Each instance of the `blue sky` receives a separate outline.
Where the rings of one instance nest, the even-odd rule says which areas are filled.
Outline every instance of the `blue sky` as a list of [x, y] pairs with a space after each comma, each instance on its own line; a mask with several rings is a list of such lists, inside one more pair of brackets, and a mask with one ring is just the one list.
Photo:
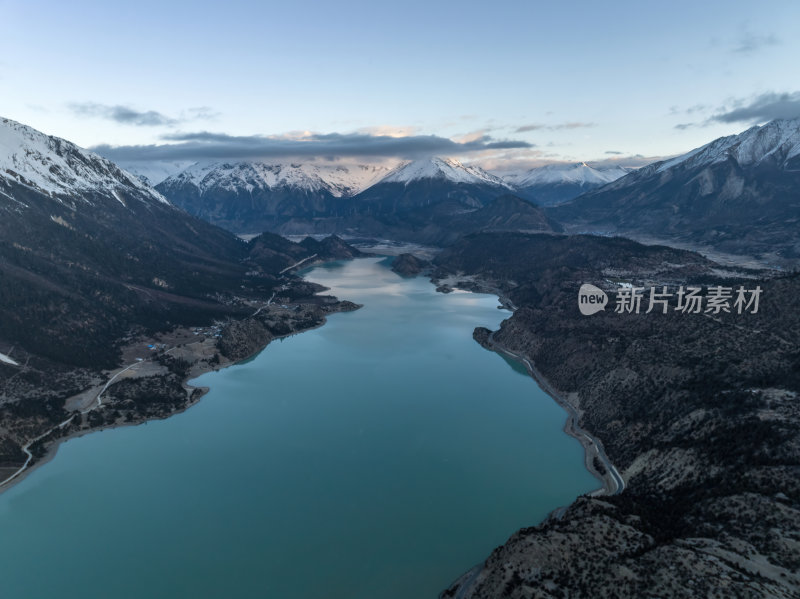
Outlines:
[[0, 0], [0, 114], [89, 147], [100, 146], [113, 157], [157, 155], [176, 159], [214, 153], [221, 144], [228, 157], [242, 147], [271, 156], [280, 151], [330, 155], [370, 154], [409, 156], [430, 151], [492, 166], [568, 160], [599, 160], [662, 156], [679, 153], [777, 116], [800, 116], [800, 3], [793, 0], [752, 2], [415, 2], [228, 2], [222, 3], [147, 1], [129, 4], [77, 0], [69, 3]]

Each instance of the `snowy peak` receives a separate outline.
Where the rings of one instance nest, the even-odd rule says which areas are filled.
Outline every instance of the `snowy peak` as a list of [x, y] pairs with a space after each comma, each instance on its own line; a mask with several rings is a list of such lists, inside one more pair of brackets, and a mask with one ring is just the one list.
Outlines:
[[286, 187], [311, 193], [327, 192], [336, 197], [351, 197], [377, 183], [404, 183], [426, 179], [439, 179], [460, 183], [490, 185], [510, 189], [501, 179], [477, 167], [466, 166], [453, 159], [430, 158], [407, 162], [393, 169], [381, 164], [365, 164], [269, 163], [252, 161], [232, 163], [219, 162], [211, 163], [196, 163], [159, 184], [159, 189], [169, 190], [174, 187], [189, 185], [197, 188], [201, 194], [213, 190], [238, 191], [273, 190]]
[[290, 188], [311, 193], [327, 192], [335, 197], [349, 197], [369, 186], [388, 172], [390, 168], [380, 165], [357, 165], [300, 163], [269, 163], [253, 161], [230, 163], [226, 162], [196, 163], [160, 183], [160, 188], [168, 189], [175, 186], [191, 185], [197, 188], [202, 194], [210, 190], [251, 193], [256, 190], [274, 190], [280, 188]]
[[658, 173], [679, 165], [689, 168], [700, 167], [726, 161], [732, 157], [741, 166], [754, 166], [771, 159], [779, 168], [788, 170], [793, 159], [800, 155], [800, 118], [787, 120], [774, 120], [762, 126], [755, 126], [739, 134], [720, 138], [676, 158], [660, 163], [657, 167]]
[[113, 163], [68, 141], [42, 133], [32, 128], [9, 119], [0, 119], [0, 177], [8, 182], [25, 185], [51, 196], [84, 197], [85, 192], [96, 192], [106, 195], [112, 195], [121, 202], [118, 192], [123, 190], [136, 191], [139, 197], [168, 204], [166, 199], [135, 176], [121, 169]]
[[553, 217], [575, 229], [631, 234], [669, 243], [673, 241], [735, 255], [753, 257], [761, 263], [771, 265], [794, 264], [798, 261], [797, 191], [800, 187], [800, 119], [773, 121], [763, 126], [751, 128], [737, 135], [722, 137], [679, 157], [647, 165], [616, 181], [582, 195], [552, 210]]
[[436, 179], [445, 180], [457, 183], [490, 185], [510, 189], [510, 186], [501, 179], [477, 167], [464, 165], [456, 160], [435, 157], [411, 161], [399, 166], [380, 181], [380, 183], [402, 183], [407, 185], [411, 182], [427, 179]]
[[196, 163], [194, 160], [176, 160], [172, 161], [126, 161], [116, 163], [125, 170], [135, 175], [141, 180], [153, 187], [168, 178], [179, 173], [189, 167]]
[[604, 169], [593, 168], [584, 162], [572, 163], [552, 164], [520, 172], [507, 174], [503, 178], [506, 182], [519, 188], [524, 188], [537, 186], [567, 183], [583, 186], [594, 187], [606, 184], [629, 173], [626, 169], [619, 167]]

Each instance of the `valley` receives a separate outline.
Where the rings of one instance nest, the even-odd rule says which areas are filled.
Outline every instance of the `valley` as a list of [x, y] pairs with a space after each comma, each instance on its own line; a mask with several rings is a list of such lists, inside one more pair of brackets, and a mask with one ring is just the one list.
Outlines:
[[0, 599], [800, 599], [800, 82], [800, 2], [792, 0], [662, 3], [635, 2], [254, 2], [12, 2], [3, 3], [0, 67]]
[[[337, 291], [334, 297], [296, 273], [333, 262], [364, 258], [369, 250], [394, 256], [391, 273], [377, 263], [356, 277], [359, 291], [372, 298], [369, 277], [382, 281], [385, 325], [402, 313], [392, 290], [416, 289], [404, 301], [417, 301], [423, 276], [457, 300], [463, 291], [497, 295], [511, 315], [493, 328], [477, 326], [466, 340], [506, 357], [516, 372], [532, 377], [567, 413], [564, 430], [582, 444], [584, 467], [604, 484], [521, 529], [447, 589], [440, 597], [477, 597], [640, 596], [656, 590], [663, 597], [717, 596], [794, 597], [799, 589], [797, 473], [800, 468], [798, 314], [796, 158], [800, 144], [800, 120], [778, 121], [712, 142], [689, 153], [634, 170], [594, 169], [583, 162], [500, 177], [477, 167], [434, 157], [362, 168], [251, 161], [185, 165], [154, 188], [100, 156], [7, 119], [0, 123], [0, 384], [0, 490], [9, 489], [54, 456], [60, 444], [93, 431], [162, 420], [193, 406], [209, 390], [190, 381], [254, 357], [272, 342], [320, 327], [330, 315], [362, 308]], [[612, 309], [622, 286], [648, 288], [697, 286], [705, 299], [714, 287], [761, 286], [764, 300], [756, 313], [679, 314], [673, 299], [662, 314], [623, 314]], [[576, 296], [581, 283], [596, 284], [609, 298], [609, 308], [587, 318], [576, 309]], [[346, 342], [347, 328], [335, 328]]]
[[[581, 446], [561, 431], [566, 414], [529, 377], [470, 340], [473, 326], [496, 327], [505, 316], [494, 296], [465, 293], [439, 294], [424, 277], [403, 278], [392, 272], [388, 258], [370, 257], [321, 264], [303, 273], [308, 279], [364, 306], [356, 311], [329, 315], [325, 326], [270, 343], [265, 350], [228, 368], [207, 372], [189, 383], [209, 391], [191, 409], [138, 426], [91, 433], [62, 444], [55, 459], [0, 496], [0, 563], [46, 563], [47, 575], [31, 580], [23, 567], [4, 572], [4, 592], [11, 596], [47, 596], [61, 592], [89, 597], [144, 594], [156, 587], [159, 595], [260, 595], [296, 599], [334, 594], [352, 599], [433, 597], [468, 564], [472, 564], [529, 518], [540, 519], [581, 493], [597, 490], [601, 483], [585, 469]], [[125, 410], [131, 401], [146, 409], [150, 378], [118, 379], [103, 395], [104, 410]], [[55, 520], [58, 538], [84, 550], [64, 552], [59, 544], [40, 542], [53, 536], [51, 521]], [[77, 586], [88, 551], [93, 556], [93, 576]], [[108, 545], [115, 551], [92, 551]]]
[[[183, 384], [193, 371], [218, 368], [253, 354], [275, 338], [319, 326], [327, 313], [355, 308], [350, 304], [315, 295], [321, 290], [291, 273], [296, 265], [355, 257], [362, 254], [337, 238], [291, 242], [277, 235], [263, 234], [246, 243], [234, 235], [176, 209], [157, 192], [108, 161], [67, 142], [6, 119], [0, 123], [2, 213], [0, 224], [0, 347], [14, 358], [0, 363], [0, 483], [10, 483], [55, 447], [58, 439], [104, 427], [165, 417], [190, 406], [202, 393]], [[106, 389], [106, 384], [124, 368], [128, 373]]]

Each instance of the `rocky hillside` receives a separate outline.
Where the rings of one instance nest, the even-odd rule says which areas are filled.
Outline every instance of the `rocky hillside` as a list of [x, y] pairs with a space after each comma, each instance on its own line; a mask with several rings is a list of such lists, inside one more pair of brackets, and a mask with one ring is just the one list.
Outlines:
[[269, 296], [279, 271], [312, 254], [328, 259], [347, 257], [347, 248], [332, 241], [311, 249], [275, 236], [247, 244], [230, 233], [178, 210], [156, 191], [112, 163], [65, 140], [50, 137], [11, 120], [0, 121], [0, 273], [5, 283], [0, 288], [0, 349], [13, 347], [65, 365], [107, 367], [118, 363], [118, 343], [133, 330], [157, 330], [181, 324], [201, 324], [220, 317], [248, 312], [249, 308], [238, 306], [234, 296]]
[[408, 253], [404, 253], [399, 255], [393, 260], [391, 269], [392, 271], [405, 277], [412, 277], [418, 275], [431, 265], [428, 262]]
[[0, 174], [0, 272], [5, 282], [0, 288], [0, 342], [64, 364], [108, 366], [117, 362], [116, 344], [134, 324], [143, 328], [205, 320], [231, 310], [215, 296], [240, 287], [245, 277], [247, 245], [228, 233], [177, 210], [158, 193], [109, 162], [66, 141], [48, 136], [7, 119], [0, 124], [2, 167]]
[[[800, 478], [800, 411], [796, 405], [800, 386], [800, 276], [790, 275], [764, 280], [751, 279], [756, 273], [721, 270], [695, 254], [664, 248], [646, 247], [624, 240], [590, 237], [481, 235], [464, 239], [436, 260], [442, 275], [472, 277], [485, 287], [500, 289], [518, 308], [486, 342], [488, 347], [503, 348], [527, 357], [547, 384], [580, 412], [580, 425], [600, 439], [627, 486], [619, 496], [581, 498], [558, 517], [519, 531], [477, 568], [442, 593], [442, 597], [482, 598], [563, 597], [796, 597], [800, 591]], [[688, 313], [676, 312], [676, 297], [671, 298], [668, 313], [615, 313], [618, 281], [643, 287], [697, 283], [707, 297], [709, 284], [763, 289], [758, 313]], [[578, 287], [587, 281], [606, 289], [611, 301], [606, 311], [584, 317], [577, 308]]]

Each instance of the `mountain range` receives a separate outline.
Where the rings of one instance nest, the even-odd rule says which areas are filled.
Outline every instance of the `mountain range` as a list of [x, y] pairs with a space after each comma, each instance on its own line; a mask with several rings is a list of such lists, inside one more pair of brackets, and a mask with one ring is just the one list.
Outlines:
[[[727, 285], [743, 271], [723, 268], [693, 253], [604, 236], [552, 235], [562, 229], [617, 233], [789, 259], [800, 257], [798, 222], [800, 203], [800, 120], [774, 121], [602, 183], [583, 165], [520, 175], [516, 185], [562, 185], [571, 172], [576, 186], [602, 185], [560, 205], [544, 209], [520, 197], [512, 182], [453, 160], [433, 158], [405, 163], [391, 170], [333, 172], [303, 164], [222, 163], [192, 166], [153, 189], [145, 181], [92, 152], [5, 118], [0, 121], [0, 418], [0, 469], [12, 470], [44, 455], [43, 437], [119, 423], [135, 412], [160, 418], [176, 410], [150, 411], [152, 402], [170, 405], [169, 380], [183, 407], [188, 398], [176, 377], [191, 365], [165, 353], [147, 364], [172, 374], [124, 379], [103, 396], [104, 410], [68, 416], [64, 401], [97, 388], [96, 403], [113, 379], [99, 371], [119, 367], [123, 347], [133, 339], [181, 325], [196, 326], [226, 321], [217, 344], [232, 361], [250, 355], [274, 335], [290, 334], [289, 313], [306, 329], [323, 321], [305, 308], [280, 306], [284, 297], [307, 297], [318, 288], [281, 274], [312, 259], [349, 258], [360, 254], [337, 237], [295, 243], [268, 231], [247, 242], [203, 219], [224, 223], [229, 228], [268, 226], [281, 232], [346, 232], [449, 246], [432, 263], [438, 274], [467, 279], [480, 290], [503, 293], [518, 307], [496, 333], [479, 327], [474, 336], [486, 346], [513, 351], [535, 365], [557, 397], [574, 397], [580, 409], [569, 423], [598, 435], [624, 478], [625, 493], [600, 498], [584, 496], [535, 528], [524, 529], [441, 596], [479, 597], [526, 596], [530, 588], [567, 589], [575, 596], [609, 588], [631, 597], [658, 586], [679, 590], [675, 596], [712, 595], [722, 579], [739, 595], [790, 596], [796, 592], [797, 471], [798, 313], [798, 274], [751, 282], [765, 287], [763, 311], [704, 318], [675, 313], [621, 319], [610, 310], [587, 319], [574, 310], [579, 283], [624, 280]], [[265, 320], [272, 298], [275, 320]], [[592, 467], [607, 472], [597, 456]]]
[[[541, 206], [557, 205], [627, 174], [624, 168], [593, 168], [585, 163], [555, 164], [517, 172], [505, 172], [500, 176], [449, 158], [432, 157], [404, 162], [392, 169], [385, 165], [265, 162], [253, 161], [196, 163], [163, 179], [156, 186], [171, 202], [197, 216], [237, 233], [255, 233], [265, 230], [292, 233], [317, 231], [331, 225], [314, 221], [335, 217], [351, 221], [337, 224], [333, 230], [358, 229], [352, 220], [393, 215], [418, 209], [441, 215], [477, 209], [503, 194], [512, 193]], [[152, 164], [147, 169], [138, 164], [138, 172], [158, 172]]]
[[[467, 166], [451, 159], [431, 158], [401, 163], [397, 168], [376, 164], [330, 165], [311, 163], [271, 163], [255, 161], [197, 163], [159, 182], [155, 187], [177, 205], [198, 216], [239, 232], [255, 232], [245, 230], [293, 217], [331, 216], [351, 212], [363, 200], [370, 203], [367, 214], [375, 209], [392, 211], [431, 204], [429, 195], [438, 197], [441, 191], [449, 199], [473, 208], [481, 206], [499, 191], [508, 192], [514, 188], [480, 168]], [[341, 201], [358, 196], [359, 202]]]
[[557, 163], [522, 171], [510, 171], [502, 174], [502, 179], [524, 197], [542, 206], [551, 206], [561, 204], [589, 191], [603, 186], [628, 174], [632, 169], [621, 167], [598, 168], [590, 166], [583, 162], [576, 163]]
[[706, 247], [734, 254], [756, 255], [767, 258], [796, 260], [800, 254], [800, 119], [773, 121], [765, 125], [753, 127], [739, 134], [720, 138], [678, 157], [650, 164], [550, 211], [551, 216], [574, 231], [612, 232], [641, 238]]
[[[127, 214], [142, 209], [143, 200], [160, 208], [148, 208], [148, 215], [177, 206], [202, 220], [238, 233], [335, 234], [378, 237], [443, 245], [470, 231], [493, 230], [517, 230], [568, 231], [624, 234], [645, 241], [660, 241], [777, 261], [796, 260], [800, 255], [797, 237], [800, 173], [800, 120], [778, 120], [710, 143], [680, 156], [629, 171], [622, 168], [598, 169], [583, 163], [555, 164], [520, 172], [505, 172], [502, 177], [451, 159], [434, 157], [404, 162], [393, 168], [385, 164], [300, 163], [251, 161], [195, 163], [161, 181], [155, 189], [112, 163], [62, 140], [48, 137], [13, 121], [5, 121], [0, 136], [0, 168], [5, 186], [13, 185], [24, 191], [6, 194], [17, 202], [25, 190], [36, 189], [62, 205], [112, 201]], [[50, 223], [69, 223], [70, 214], [52, 213]], [[487, 210], [498, 198], [511, 194], [529, 203], [506, 199]], [[130, 227], [141, 228], [147, 215]], [[545, 215], [537, 205], [547, 204]]]
[[[500, 178], [477, 167], [463, 165], [456, 160], [434, 157], [405, 162], [392, 169], [377, 165], [320, 165], [312, 163], [268, 163], [253, 161], [193, 165], [159, 183], [156, 188], [174, 204], [201, 218], [237, 233], [259, 233], [266, 230], [285, 234], [340, 233], [375, 236], [431, 243], [446, 243], [453, 240], [467, 225], [477, 230], [493, 227], [514, 217], [532, 229], [537, 222], [551, 231], [550, 221], [531, 204], [514, 203], [514, 211], [500, 215], [495, 208], [491, 216], [492, 222], [480, 222], [481, 209], [499, 197], [513, 192], [514, 188]], [[476, 213], [470, 219], [463, 216], [472, 212]], [[506, 201], [499, 206], [511, 207]]]
[[[509, 192], [549, 211], [547, 218], [535, 217], [542, 222], [562, 224], [570, 231], [624, 234], [645, 241], [667, 242], [732, 254], [744, 254], [777, 264], [800, 257], [800, 246], [797, 238], [800, 129], [799, 120], [779, 120], [713, 141], [683, 155], [636, 169], [594, 167], [582, 162], [547, 165], [533, 169], [495, 174], [445, 158], [428, 158], [403, 163], [393, 169], [375, 166], [325, 167], [310, 164], [220, 163], [192, 166], [158, 184], [157, 189], [173, 203], [195, 215], [237, 233], [256, 233], [266, 230], [287, 234], [332, 233], [389, 237], [431, 243], [445, 243], [464, 230], [457, 224], [465, 213], [478, 210]], [[511, 212], [500, 219], [510, 223]], [[476, 230], [489, 226], [475, 222]]]
[[156, 188], [168, 197], [172, 203], [203, 219], [238, 233], [257, 233], [278, 228], [283, 221], [292, 218], [312, 219], [318, 216], [331, 214], [339, 199], [352, 196], [388, 172], [390, 168], [377, 165], [354, 165], [350, 166], [289, 163], [268, 163], [255, 161], [197, 163], [156, 184]]

